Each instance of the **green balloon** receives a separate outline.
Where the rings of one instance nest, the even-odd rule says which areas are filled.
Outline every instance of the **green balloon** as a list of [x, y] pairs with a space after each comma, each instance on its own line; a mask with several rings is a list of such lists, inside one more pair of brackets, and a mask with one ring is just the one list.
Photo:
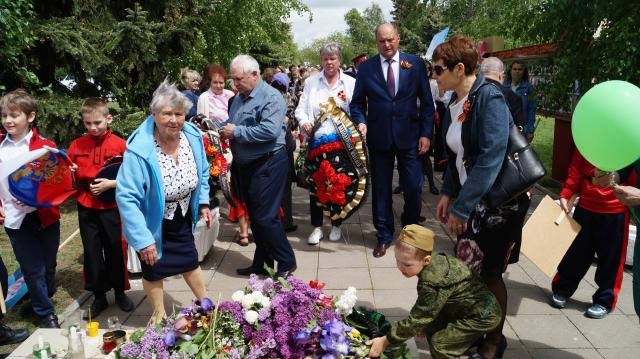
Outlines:
[[572, 121], [572, 136], [579, 151], [587, 160], [598, 168], [607, 171], [616, 171], [629, 165], [640, 158], [640, 88], [628, 82], [616, 80], [599, 83], [584, 94], [575, 108]]

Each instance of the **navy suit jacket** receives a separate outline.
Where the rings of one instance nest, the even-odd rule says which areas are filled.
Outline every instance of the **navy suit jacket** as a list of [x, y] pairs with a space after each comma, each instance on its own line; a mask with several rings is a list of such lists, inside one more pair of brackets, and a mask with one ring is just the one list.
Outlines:
[[[379, 54], [361, 63], [357, 73], [356, 83], [350, 106], [350, 113], [353, 121], [358, 124], [363, 123], [367, 125], [367, 147], [376, 150], [388, 150], [394, 145], [399, 149], [417, 148], [419, 137], [431, 138], [433, 129], [434, 105], [427, 76], [425, 63], [420, 57], [400, 52], [399, 87], [394, 98], [388, 93]], [[401, 66], [406, 61], [410, 66]]]

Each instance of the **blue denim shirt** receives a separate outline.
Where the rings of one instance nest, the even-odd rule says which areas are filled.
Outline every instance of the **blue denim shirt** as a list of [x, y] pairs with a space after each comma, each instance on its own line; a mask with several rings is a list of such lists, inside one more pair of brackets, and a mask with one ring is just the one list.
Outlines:
[[[469, 143], [470, 147], [464, 147], [464, 157], [470, 159], [471, 167], [467, 167], [467, 180], [461, 185], [455, 163], [456, 154], [446, 145], [446, 151], [448, 158], [442, 189], [442, 193], [454, 199], [451, 209], [452, 214], [465, 221], [492, 186], [501, 168], [507, 150], [510, 126], [514, 124], [504, 97], [498, 86], [489, 83], [479, 74], [469, 93], [469, 99], [475, 96], [471, 110], [462, 126], [462, 144]], [[443, 123], [442, 135], [445, 145], [447, 132], [452, 121], [448, 107]], [[451, 103], [457, 99], [455, 92], [452, 96]]]
[[247, 164], [270, 152], [285, 147], [285, 125], [284, 121], [287, 108], [283, 96], [274, 88], [260, 80], [257, 85], [248, 96], [238, 95], [233, 101], [229, 110], [229, 118], [228, 122], [236, 125], [233, 131], [233, 139], [231, 139], [231, 147], [234, 160], [241, 164]]
[[[533, 86], [530, 82], [526, 81], [521, 81], [517, 88], [513, 91], [520, 96], [522, 100], [524, 113], [525, 113], [524, 134], [533, 134], [535, 130], [535, 115], [537, 106], [537, 102], [534, 96], [534, 90]], [[504, 87], [512, 89], [510, 82], [505, 81], [503, 84]]]

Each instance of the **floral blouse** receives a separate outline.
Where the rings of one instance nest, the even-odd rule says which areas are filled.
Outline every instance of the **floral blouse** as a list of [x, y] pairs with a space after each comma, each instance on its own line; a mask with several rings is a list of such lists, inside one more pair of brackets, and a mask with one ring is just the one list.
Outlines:
[[190, 198], [198, 183], [197, 169], [193, 153], [186, 136], [181, 132], [178, 153], [178, 161], [174, 161], [173, 157], [162, 152], [160, 145], [155, 140], [155, 146], [163, 179], [165, 198], [164, 219], [173, 220], [176, 209], [180, 206], [182, 215], [186, 216], [189, 206]]

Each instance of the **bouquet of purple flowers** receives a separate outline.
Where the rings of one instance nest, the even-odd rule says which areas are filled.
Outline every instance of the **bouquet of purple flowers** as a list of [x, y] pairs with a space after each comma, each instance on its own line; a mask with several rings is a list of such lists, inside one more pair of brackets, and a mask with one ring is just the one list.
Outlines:
[[151, 358], [166, 359], [177, 358], [281, 358], [285, 359], [300, 358], [366, 358], [369, 349], [365, 344], [367, 338], [356, 329], [346, 324], [344, 319], [352, 312], [357, 300], [355, 288], [351, 287], [340, 296], [335, 298], [322, 291], [324, 284], [315, 280], [306, 283], [294, 277], [260, 279], [252, 274], [245, 289], [234, 292], [230, 301], [224, 301], [217, 304], [207, 298], [197, 301], [175, 313], [160, 324], [136, 331], [128, 342], [119, 347], [119, 356], [124, 359]]

